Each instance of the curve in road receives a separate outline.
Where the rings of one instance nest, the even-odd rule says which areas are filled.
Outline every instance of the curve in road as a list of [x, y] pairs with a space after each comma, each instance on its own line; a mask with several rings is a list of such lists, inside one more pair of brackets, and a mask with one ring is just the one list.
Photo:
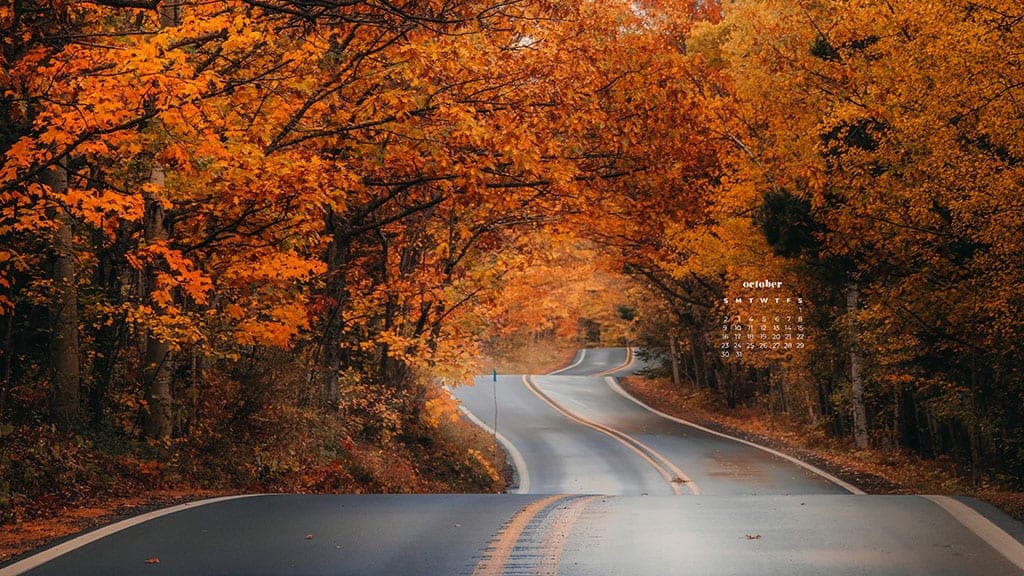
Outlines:
[[[850, 495], [843, 487], [782, 455], [658, 414], [624, 394], [607, 375], [630, 370], [628, 351], [588, 350], [579, 353], [572, 364], [557, 373], [535, 377], [503, 376], [477, 380], [477, 387], [455, 390], [468, 412], [510, 448], [522, 495], [266, 495], [201, 502], [143, 517], [75, 539], [49, 553], [0, 567], [0, 576], [182, 575], [372, 575], [437, 576], [664, 574], [749, 575], [846, 575], [1011, 576], [1024, 574], [1024, 526], [987, 505], [969, 498]], [[700, 486], [702, 496], [676, 497], [672, 487], [678, 471]]]
[[[543, 376], [500, 376], [496, 379], [478, 378], [474, 387], [457, 389], [455, 393], [465, 409], [493, 433], [496, 426], [504, 444], [509, 449], [518, 477], [531, 479], [527, 490], [520, 484], [518, 493], [575, 493], [629, 495], [655, 494], [759, 495], [863, 493], [856, 488], [808, 464], [772, 450], [660, 414], [626, 394], [608, 374], [629, 374], [638, 361], [629, 348], [581, 350], [570, 366]], [[662, 481], [654, 481], [651, 472]]]

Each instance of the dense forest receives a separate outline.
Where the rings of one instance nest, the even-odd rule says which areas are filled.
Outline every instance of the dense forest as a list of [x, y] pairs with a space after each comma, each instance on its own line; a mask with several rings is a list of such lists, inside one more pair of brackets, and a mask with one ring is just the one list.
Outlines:
[[[1014, 2], [736, 0], [730, 3], [594, 0], [218, 0], [210, 2], [142, 0], [20, 0], [0, 6], [3, 68], [0, 125], [0, 504], [10, 506], [56, 490], [69, 496], [115, 466], [143, 481], [156, 477], [296, 488], [343, 489], [357, 446], [401, 443], [413, 452], [423, 451], [455, 411], [440, 386], [470, 380], [483, 343], [519, 334], [601, 340], [599, 315], [576, 322], [581, 298], [551, 298], [558, 288], [537, 275], [629, 275], [645, 288], [608, 305], [609, 324], [629, 320], [637, 343], [666, 353], [679, 378], [722, 395], [729, 405], [764, 403], [863, 448], [872, 444], [955, 458], [978, 479], [990, 474], [1017, 482], [1024, 476], [1024, 380], [1022, 376], [1024, 185], [1023, 8]], [[775, 279], [811, 303], [806, 349], [724, 358], [713, 342], [727, 300], [746, 280]], [[497, 483], [497, 473], [478, 451], [466, 451], [456, 474]], [[582, 263], [572, 250], [601, 254], [604, 272]]]
[[[1019, 486], [1024, 474], [1024, 383], [1021, 370], [1024, 225], [1024, 134], [1021, 5], [1009, 2], [818, 2], [741, 0], [729, 4], [724, 21], [695, 23], [687, 36], [687, 53], [704, 67], [689, 89], [701, 95], [710, 128], [722, 144], [719, 179], [700, 222], [665, 222], [660, 245], [645, 241], [654, 212], [627, 239], [637, 252], [628, 264], [662, 296], [661, 310], [671, 313], [658, 335], [678, 338], [679, 367], [692, 381], [717, 390], [730, 404], [757, 403], [816, 424], [860, 448], [871, 446], [952, 458], [975, 484], [995, 477]], [[781, 280], [791, 295], [809, 300], [810, 343], [803, 351], [717, 359], [702, 334], [715, 332], [723, 321], [723, 306], [707, 307], [706, 302], [744, 295], [743, 281]]]

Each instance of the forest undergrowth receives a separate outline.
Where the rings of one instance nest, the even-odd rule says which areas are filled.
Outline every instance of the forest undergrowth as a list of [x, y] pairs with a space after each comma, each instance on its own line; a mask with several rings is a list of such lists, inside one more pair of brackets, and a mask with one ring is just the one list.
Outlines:
[[[66, 536], [156, 508], [223, 495], [246, 493], [491, 493], [504, 491], [511, 474], [503, 453], [485, 432], [445, 411], [392, 430], [375, 430], [369, 426], [358, 427], [368, 408], [364, 406], [337, 413], [291, 407], [276, 401], [243, 410], [238, 403], [209, 416], [202, 424], [204, 433], [162, 443], [127, 439], [123, 433], [61, 432], [50, 426], [5, 427], [0, 445], [0, 526], [0, 562]], [[429, 395], [444, 393], [432, 388]]]

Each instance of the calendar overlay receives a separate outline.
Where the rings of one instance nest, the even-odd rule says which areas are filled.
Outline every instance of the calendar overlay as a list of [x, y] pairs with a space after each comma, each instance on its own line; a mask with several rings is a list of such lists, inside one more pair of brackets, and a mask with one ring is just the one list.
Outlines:
[[808, 324], [809, 302], [786, 288], [781, 281], [766, 279], [740, 282], [739, 289], [721, 299], [721, 324], [718, 332], [714, 337], [720, 357], [741, 360], [753, 360], [786, 359], [805, 350], [808, 344]]

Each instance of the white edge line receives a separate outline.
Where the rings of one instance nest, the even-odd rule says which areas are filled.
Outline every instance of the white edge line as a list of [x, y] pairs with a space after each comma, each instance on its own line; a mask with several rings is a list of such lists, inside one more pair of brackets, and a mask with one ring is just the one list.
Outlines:
[[945, 496], [926, 495], [921, 497], [933, 502], [942, 508], [961, 524], [975, 534], [1017, 567], [1024, 570], [1024, 545], [985, 517], [967, 505], [955, 499]]
[[[497, 440], [506, 450], [512, 459], [513, 463], [518, 479], [518, 487], [509, 493], [529, 493], [530, 485], [530, 480], [528, 471], [525, 460], [521, 453], [511, 441], [478, 418], [473, 414], [464, 406], [460, 405], [459, 410], [470, 420], [475, 424], [487, 432], [493, 435]], [[6, 576], [1, 573], [0, 576]]]
[[585, 357], [586, 353], [586, 348], [579, 350], [578, 354], [578, 358], [570, 365], [556, 370], [548, 373], [547, 375], [555, 375], [568, 370], [574, 368], [582, 363]]
[[58, 557], [115, 533], [157, 518], [186, 510], [220, 502], [237, 499], [264, 496], [266, 494], [245, 494], [213, 498], [191, 502], [157, 510], [137, 516], [91, 531], [0, 569], [0, 576], [14, 576], [35, 568]]
[[854, 495], [866, 495], [864, 491], [808, 463], [768, 447], [757, 444], [753, 442], [732, 436], [665, 413], [646, 404], [623, 389], [613, 377], [605, 377], [605, 381], [614, 391], [651, 412], [662, 417], [692, 428], [756, 448], [791, 462], [841, 487]]

